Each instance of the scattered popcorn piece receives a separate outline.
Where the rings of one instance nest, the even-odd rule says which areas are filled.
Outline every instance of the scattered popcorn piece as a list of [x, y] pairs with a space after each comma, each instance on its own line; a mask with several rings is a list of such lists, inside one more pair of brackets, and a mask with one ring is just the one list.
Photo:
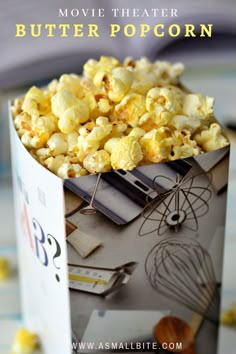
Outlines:
[[13, 344], [12, 349], [12, 354], [33, 354], [35, 350], [39, 348], [39, 339], [37, 335], [37, 334], [29, 332], [29, 331], [23, 328], [17, 331]]
[[8, 279], [10, 275], [10, 267], [8, 259], [4, 257], [0, 257], [0, 281]]
[[184, 69], [183, 64], [179, 63], [172, 64], [165, 61], [158, 61], [152, 62], [144, 56], [138, 60], [128, 57], [121, 63], [117, 58], [101, 56], [99, 60], [89, 59], [84, 66], [83, 75], [69, 74], [64, 74], [57, 80], [51, 81], [47, 87], [40, 89], [34, 86], [27, 92], [24, 98], [16, 99], [13, 104], [12, 111], [15, 127], [23, 144], [28, 148], [32, 156], [52, 172], [63, 178], [70, 178], [77, 177], [90, 173], [106, 172], [112, 169], [126, 169], [130, 170], [140, 165], [184, 158], [196, 155], [223, 147], [229, 144], [228, 140], [224, 137], [220, 126], [215, 122], [213, 109], [214, 99], [200, 94], [189, 93], [180, 83], [180, 77]]
[[227, 326], [234, 327], [236, 328], [236, 303], [235, 303], [231, 305], [229, 309], [225, 310], [222, 314], [221, 319], [222, 324]]

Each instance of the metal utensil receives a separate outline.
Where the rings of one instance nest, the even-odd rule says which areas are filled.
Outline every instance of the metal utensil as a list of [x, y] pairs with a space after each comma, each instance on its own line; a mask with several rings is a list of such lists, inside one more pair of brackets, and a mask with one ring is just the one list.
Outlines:
[[101, 176], [101, 173], [99, 173], [97, 179], [93, 193], [89, 205], [81, 209], [80, 210], [79, 212], [84, 215], [93, 215], [97, 213], [96, 207], [95, 209], [93, 205], [94, 200], [97, 190], [100, 180]]
[[216, 288], [217, 284], [211, 258], [209, 254], [196, 240], [188, 238], [173, 238], [162, 241], [152, 248], [146, 259], [145, 268], [149, 281], [154, 290], [185, 306], [213, 322], [218, 323], [219, 302], [218, 293]]

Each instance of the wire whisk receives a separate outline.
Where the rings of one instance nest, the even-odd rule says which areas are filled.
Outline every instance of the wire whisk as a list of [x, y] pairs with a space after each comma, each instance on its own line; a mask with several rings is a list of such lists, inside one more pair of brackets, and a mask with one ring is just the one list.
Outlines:
[[[155, 177], [153, 181], [154, 188], [159, 194], [158, 196], [146, 205], [143, 211], [143, 215], [144, 219], [139, 230], [139, 236], [143, 236], [151, 234], [155, 232], [160, 236], [166, 233], [169, 229], [173, 229], [178, 232], [181, 226], [193, 231], [197, 232], [199, 225], [198, 219], [203, 216], [208, 212], [209, 208], [208, 202], [211, 197], [212, 192], [209, 188], [211, 182], [206, 177], [205, 173], [201, 173], [193, 177], [183, 177], [182, 180], [178, 174], [175, 181], [168, 177], [160, 175]], [[159, 187], [165, 184], [165, 191], [161, 191]]]
[[208, 252], [194, 239], [176, 238], [171, 238], [160, 242], [151, 249], [146, 259], [145, 266], [145, 270], [150, 283], [155, 291], [187, 307], [195, 312], [200, 314], [212, 321], [217, 322], [218, 320], [219, 301], [216, 281], [212, 261]]

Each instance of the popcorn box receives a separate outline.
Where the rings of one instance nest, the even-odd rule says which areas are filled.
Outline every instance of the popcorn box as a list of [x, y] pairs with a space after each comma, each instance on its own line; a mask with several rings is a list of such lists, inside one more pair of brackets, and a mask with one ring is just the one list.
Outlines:
[[128, 170], [119, 169], [71, 178], [60, 178], [39, 163], [24, 147], [15, 129], [11, 113], [10, 120], [16, 228], [18, 246], [23, 315], [28, 329], [38, 334], [45, 354], [94, 353], [111, 353], [115, 351], [155, 352], [161, 349], [179, 353], [184, 350], [193, 350], [198, 353], [216, 354], [219, 323], [226, 203], [226, 194], [228, 178], [229, 146], [190, 157], [157, 163], [151, 163]]

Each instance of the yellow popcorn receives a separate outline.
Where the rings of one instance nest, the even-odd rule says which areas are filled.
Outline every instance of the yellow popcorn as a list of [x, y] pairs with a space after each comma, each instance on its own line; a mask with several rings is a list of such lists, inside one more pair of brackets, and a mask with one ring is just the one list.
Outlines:
[[198, 134], [194, 135], [194, 138], [198, 144], [202, 147], [204, 151], [209, 152], [207, 151], [212, 151], [223, 147], [228, 145], [229, 143], [227, 139], [222, 134], [222, 130], [219, 124], [217, 123], [212, 123], [209, 128], [210, 129], [204, 130]]
[[92, 130], [96, 125], [95, 121], [90, 121], [92, 122], [88, 122], [80, 127], [78, 130], [79, 135], [82, 136], [87, 136]]
[[235, 327], [236, 329], [236, 303], [234, 303], [229, 307], [230, 308], [226, 310], [222, 313], [221, 320], [222, 324], [231, 327]]
[[176, 84], [179, 82], [179, 78], [183, 72], [184, 70], [184, 65], [181, 63], [176, 63], [172, 65], [171, 63], [164, 61], [156, 61], [154, 64], [154, 72], [159, 85], [163, 85], [172, 84]]
[[10, 275], [10, 267], [8, 259], [4, 257], [0, 257], [0, 281], [8, 279]]
[[154, 112], [158, 116], [163, 112], [170, 112], [177, 113], [180, 109], [180, 104], [176, 98], [176, 97], [173, 91], [166, 87], [155, 87], [150, 90], [147, 94], [146, 101], [146, 107], [148, 112]]
[[22, 136], [21, 139], [22, 143], [27, 147], [30, 148], [41, 148], [46, 142], [48, 138], [48, 134], [41, 133], [43, 134], [32, 132], [34, 131], [25, 131]]
[[89, 118], [89, 111], [88, 107], [85, 102], [81, 101], [78, 100], [76, 105], [74, 105], [66, 109], [61, 116], [58, 122], [58, 126], [61, 132], [65, 133], [66, 134], [70, 133], [77, 128], [78, 128], [80, 123], [86, 123]]
[[19, 136], [22, 136], [24, 132], [33, 130], [32, 129], [32, 125], [31, 116], [27, 113], [25, 112], [23, 112], [15, 116], [14, 123], [15, 127], [18, 132]]
[[172, 125], [176, 130], [181, 131], [181, 130], [186, 129], [188, 130], [192, 133], [196, 131], [201, 125], [201, 120], [197, 117], [194, 116], [192, 117], [191, 118], [184, 115], [174, 115], [170, 122], [171, 127]]
[[127, 92], [131, 87], [133, 83], [134, 79], [134, 74], [132, 70], [120, 66], [115, 68], [112, 71], [112, 76], [117, 79], [121, 81], [124, 85]]
[[120, 103], [116, 105], [115, 110], [119, 118], [120, 119], [126, 122], [132, 127], [136, 127], [138, 125], [139, 119], [146, 111], [145, 102], [145, 98], [141, 95], [133, 93], [134, 94], [130, 94], [123, 98], [123, 99]]
[[78, 140], [79, 134], [77, 132], [73, 132], [69, 134], [68, 134], [66, 138], [67, 138], [67, 152], [70, 154], [76, 154], [78, 151]]
[[[114, 102], [120, 102], [124, 96], [125, 96], [128, 91], [130, 87], [129, 84], [131, 81], [128, 76], [127, 81], [122, 81], [123, 77], [117, 77], [112, 73], [105, 71], [100, 71], [95, 75], [94, 79], [94, 83], [97, 87], [101, 88], [105, 88], [104, 89], [109, 99], [113, 101]], [[129, 76], [131, 73], [129, 70], [123, 69], [126, 70], [128, 74]]]
[[58, 119], [53, 113], [49, 113], [46, 115], [42, 115], [38, 118], [36, 119], [32, 125], [34, 131], [36, 132], [48, 134], [49, 136], [53, 133], [58, 130]]
[[126, 131], [127, 127], [127, 124], [122, 121], [124, 120], [114, 120], [116, 121], [112, 121], [112, 136], [117, 136], [117, 137], [119, 136]]
[[195, 146], [194, 148], [192, 145], [188, 144], [184, 144], [180, 146], [177, 146], [179, 145], [173, 147], [173, 149], [169, 155], [168, 154], [168, 159], [171, 160], [173, 160], [185, 158], [198, 155], [200, 152], [201, 151], [199, 147]]
[[49, 108], [49, 103], [47, 99], [47, 97], [45, 97], [44, 92], [35, 86], [32, 86], [28, 91], [23, 101], [22, 108], [25, 112], [32, 116], [32, 118], [36, 118], [41, 114], [46, 114]]
[[50, 138], [47, 143], [49, 154], [49, 155], [53, 155], [53, 156], [66, 153], [68, 148], [67, 139], [66, 135], [61, 133], [54, 133]]
[[98, 100], [97, 104], [98, 110], [102, 113], [108, 113], [112, 108], [112, 106], [109, 99], [105, 97], [100, 97]]
[[111, 71], [116, 67], [121, 65], [121, 64], [117, 59], [113, 57], [101, 56], [100, 60], [98, 61], [91, 59], [86, 62], [84, 66], [84, 73], [85, 77], [87, 77], [91, 79], [93, 79], [95, 75], [98, 71]]
[[87, 136], [86, 138], [88, 143], [91, 144], [99, 142], [107, 136], [112, 132], [112, 123], [109, 123], [109, 121], [107, 117], [98, 117], [96, 120], [96, 125], [92, 130]]
[[22, 98], [16, 98], [13, 103], [13, 107], [12, 105], [11, 110], [13, 117], [15, 117], [19, 114], [20, 114], [22, 110], [22, 106], [23, 102]]
[[100, 150], [89, 154], [84, 158], [83, 165], [86, 170], [93, 174], [103, 172], [107, 172], [111, 170], [111, 167], [110, 156], [107, 151], [103, 150]]
[[143, 159], [143, 154], [140, 146], [137, 140], [137, 139], [132, 136], [128, 136], [119, 139], [112, 150], [111, 155], [111, 164], [113, 169], [116, 169], [131, 170], [137, 166], [139, 162]]
[[80, 164], [76, 163], [64, 162], [57, 170], [57, 175], [63, 179], [68, 178], [75, 178], [86, 175], [86, 170], [82, 168]]
[[[57, 172], [59, 168], [65, 161], [65, 157], [62, 155], [58, 155], [54, 157], [52, 157], [52, 156], [45, 159], [44, 158], [43, 164], [44, 166], [54, 173], [57, 174]], [[46, 157], [49, 155], [47, 154], [43, 156]], [[37, 151], [38, 155], [39, 155], [39, 150], [38, 153]]]
[[143, 151], [145, 160], [156, 163], [167, 159], [171, 151], [171, 145], [173, 145], [175, 141], [173, 137], [172, 136], [171, 131], [167, 128], [162, 127], [162, 128], [157, 129], [153, 129], [153, 130], [147, 133], [140, 139], [140, 143], [142, 150]]
[[80, 78], [78, 75], [74, 74], [62, 74], [60, 78], [57, 87], [57, 91], [68, 91], [73, 93], [76, 97], [81, 98], [83, 97], [83, 92], [82, 88], [80, 84]]
[[17, 331], [13, 344], [12, 349], [12, 354], [33, 354], [34, 351], [38, 348], [39, 348], [39, 339], [37, 335], [37, 334], [29, 332], [29, 331], [23, 328]]
[[166, 61], [158, 61], [152, 62], [145, 57], [135, 60], [130, 57], [125, 58], [122, 64], [117, 58], [101, 56], [99, 60], [90, 59], [85, 63], [82, 75], [70, 74], [64, 74], [57, 80], [52, 80], [47, 87], [40, 89], [34, 86], [27, 92], [24, 98], [15, 99], [12, 109], [15, 127], [22, 142], [28, 149], [33, 157], [51, 171], [62, 178], [69, 178], [78, 177], [88, 173], [105, 172], [114, 169], [125, 169], [130, 170], [140, 165], [189, 157], [226, 146], [228, 142], [222, 133], [219, 124], [214, 123], [213, 98], [198, 94], [190, 93], [180, 84], [179, 79], [184, 69], [183, 64], [179, 63], [172, 64]]
[[132, 131], [129, 132], [129, 136], [131, 136], [137, 139], [137, 140], [142, 137], [145, 133], [146, 132], [142, 129], [138, 127], [136, 127], [130, 130]]
[[58, 81], [57, 79], [53, 79], [48, 85], [46, 90], [48, 94], [51, 98], [53, 96], [57, 93], [58, 87]]
[[206, 96], [206, 97], [203, 96], [199, 94], [189, 94], [185, 96], [183, 104], [183, 114], [188, 116], [191, 117], [196, 117], [202, 119], [210, 117], [214, 114], [213, 113], [214, 98]]
[[53, 96], [51, 100], [51, 107], [52, 111], [57, 117], [61, 118], [64, 112], [69, 108], [77, 104], [78, 102], [78, 100], [74, 94], [69, 91], [63, 91], [60, 91]]
[[89, 153], [93, 153], [99, 149], [99, 145], [100, 145], [98, 140], [89, 142], [87, 138], [87, 137], [80, 135], [78, 138], [78, 151], [76, 155], [82, 163], [84, 159]]
[[110, 155], [115, 148], [120, 139], [119, 137], [115, 137], [113, 138], [109, 138], [111, 139], [107, 140], [104, 146], [104, 150], [108, 152]]

